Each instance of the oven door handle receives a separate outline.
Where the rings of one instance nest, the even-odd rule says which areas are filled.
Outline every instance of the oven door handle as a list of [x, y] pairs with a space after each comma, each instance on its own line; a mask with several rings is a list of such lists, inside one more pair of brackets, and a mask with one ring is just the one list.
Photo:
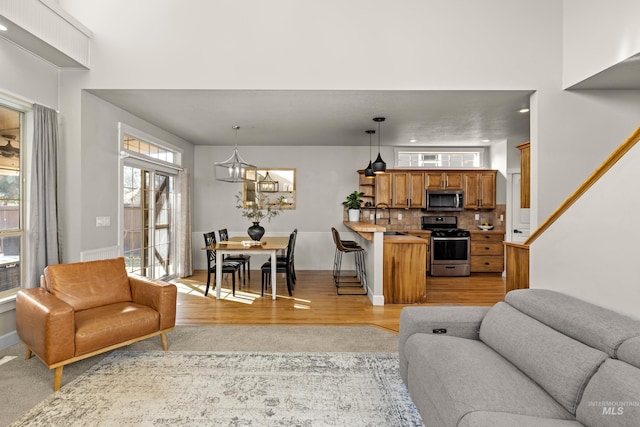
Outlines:
[[435, 241], [447, 241], [456, 240], [460, 241], [465, 240], [469, 240], [469, 237], [433, 237], [431, 238]]

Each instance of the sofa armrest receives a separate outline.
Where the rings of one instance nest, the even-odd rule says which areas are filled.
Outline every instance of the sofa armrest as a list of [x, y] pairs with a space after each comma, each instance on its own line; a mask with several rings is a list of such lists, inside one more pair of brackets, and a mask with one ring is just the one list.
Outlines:
[[401, 375], [406, 383], [407, 367], [407, 361], [404, 351], [405, 343], [412, 335], [420, 333], [433, 334], [442, 334], [475, 340], [479, 340], [479, 331], [482, 320], [491, 307], [463, 306], [447, 307], [437, 306], [422, 306], [418, 307], [406, 307], [402, 310], [400, 318], [399, 348], [400, 368]]
[[21, 289], [16, 295], [16, 328], [18, 335], [25, 345], [45, 363], [49, 365], [72, 358], [75, 354], [75, 314], [72, 307], [52, 294], [41, 288]]
[[168, 329], [175, 326], [176, 314], [177, 287], [173, 284], [168, 283], [137, 276], [129, 276], [133, 302], [150, 307], [159, 312], [160, 316], [160, 330]]

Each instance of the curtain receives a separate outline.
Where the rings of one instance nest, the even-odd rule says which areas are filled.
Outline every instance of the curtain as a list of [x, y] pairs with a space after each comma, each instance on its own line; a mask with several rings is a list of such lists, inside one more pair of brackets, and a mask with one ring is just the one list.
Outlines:
[[185, 277], [193, 275], [192, 255], [191, 222], [191, 186], [189, 170], [185, 169], [178, 172], [177, 183], [176, 206], [178, 206], [178, 215], [176, 227], [177, 235], [177, 260], [176, 273], [177, 277]]
[[29, 243], [30, 251], [29, 268], [27, 287], [39, 287], [40, 276], [47, 265], [60, 263], [59, 236], [58, 237], [57, 174], [58, 120], [56, 111], [34, 103], [34, 137], [32, 155], [29, 215]]

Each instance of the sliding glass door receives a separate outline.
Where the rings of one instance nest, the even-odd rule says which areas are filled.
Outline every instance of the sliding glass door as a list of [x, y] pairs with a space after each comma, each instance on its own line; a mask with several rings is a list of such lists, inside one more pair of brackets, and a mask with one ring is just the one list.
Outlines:
[[164, 172], [124, 164], [123, 171], [123, 221], [124, 243], [123, 252], [128, 272], [155, 279], [165, 279], [175, 274], [175, 176]]

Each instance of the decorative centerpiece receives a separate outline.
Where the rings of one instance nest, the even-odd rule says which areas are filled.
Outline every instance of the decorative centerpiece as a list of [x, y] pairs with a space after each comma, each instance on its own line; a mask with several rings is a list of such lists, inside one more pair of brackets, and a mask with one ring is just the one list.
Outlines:
[[355, 191], [346, 196], [346, 200], [341, 203], [348, 209], [348, 218], [350, 222], [358, 222], [359, 220], [360, 211], [363, 201], [361, 198], [365, 195], [363, 192]]
[[247, 218], [254, 224], [246, 230], [253, 241], [260, 241], [266, 230], [259, 223], [265, 218], [268, 222], [274, 217], [282, 213], [282, 208], [284, 204], [284, 196], [280, 196], [273, 202], [265, 195], [261, 193], [256, 193], [255, 201], [245, 204], [242, 197], [242, 192], [235, 196], [237, 200], [236, 207], [242, 211], [242, 216]]

